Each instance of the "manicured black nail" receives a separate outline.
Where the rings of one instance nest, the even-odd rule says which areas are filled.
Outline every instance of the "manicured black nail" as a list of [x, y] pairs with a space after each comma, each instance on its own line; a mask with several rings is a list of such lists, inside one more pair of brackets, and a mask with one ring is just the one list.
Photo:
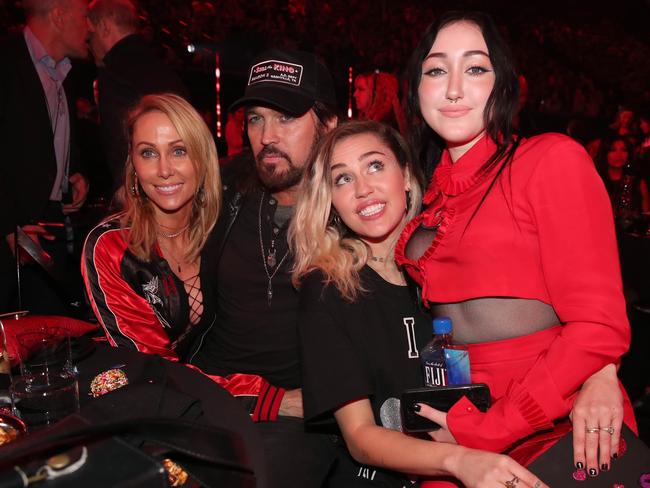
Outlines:
[[609, 468], [608, 464], [605, 463], [601, 465], [601, 471], [608, 471], [609, 469]]
[[612, 458], [614, 459], [618, 459], [618, 452], [617, 454], [616, 452], [612, 454]]
[[595, 477], [597, 474], [597, 472], [595, 468], [590, 468], [588, 471], [588, 472], [591, 477]]
[[415, 412], [419, 412], [421, 409], [421, 405], [419, 404], [415, 404], [413, 405], [413, 409]]
[[577, 462], [576, 464], [576, 468], [578, 469], [582, 469], [584, 468], [584, 464], [581, 462]]

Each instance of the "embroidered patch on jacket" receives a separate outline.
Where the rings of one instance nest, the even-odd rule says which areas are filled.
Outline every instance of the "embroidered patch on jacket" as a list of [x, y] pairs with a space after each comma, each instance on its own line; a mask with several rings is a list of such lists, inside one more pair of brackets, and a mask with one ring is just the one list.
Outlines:
[[142, 287], [146, 300], [151, 306], [157, 318], [164, 328], [169, 328], [171, 327], [169, 323], [162, 313], [161, 309], [164, 305], [163, 302], [159, 296], [160, 282], [158, 276], [154, 276], [149, 281], [142, 285]]

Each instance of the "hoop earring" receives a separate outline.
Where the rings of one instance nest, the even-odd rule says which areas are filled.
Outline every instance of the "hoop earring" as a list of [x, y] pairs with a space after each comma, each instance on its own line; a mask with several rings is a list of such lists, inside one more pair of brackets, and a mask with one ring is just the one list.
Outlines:
[[138, 182], [137, 175], [134, 171], [134, 178], [133, 183], [130, 188], [130, 192], [133, 197], [139, 197], [139, 195]]
[[197, 201], [200, 207], [205, 207], [206, 203], [205, 189], [202, 185], [198, 190], [196, 196]]
[[132, 195], [133, 196], [140, 200], [144, 202], [148, 199], [146, 194], [145, 194], [143, 190], [141, 192], [141, 186], [138, 181], [137, 176], [137, 175], [134, 171], [134, 182], [130, 190]]

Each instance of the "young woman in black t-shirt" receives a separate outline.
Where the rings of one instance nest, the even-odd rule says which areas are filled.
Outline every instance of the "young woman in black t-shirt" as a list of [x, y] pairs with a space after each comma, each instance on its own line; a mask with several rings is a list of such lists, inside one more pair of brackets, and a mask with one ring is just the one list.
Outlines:
[[349, 122], [332, 131], [325, 139], [312, 163], [307, 167], [290, 232], [290, 241], [295, 255], [294, 282], [300, 289], [299, 333], [301, 337], [305, 420], [311, 423], [335, 417], [352, 458], [344, 455], [330, 485], [335, 486], [412, 486], [403, 472], [424, 475], [453, 475], [469, 487], [503, 485], [503, 480], [520, 479], [520, 486], [545, 486], [532, 474], [509, 457], [449, 444], [416, 439], [397, 431], [399, 413], [391, 399], [399, 396], [404, 388], [420, 385], [421, 378], [417, 348], [430, 337], [430, 321], [419, 312], [406, 291], [404, 278], [393, 259], [393, 247], [404, 225], [418, 210], [421, 192], [405, 143], [395, 131], [375, 122]]

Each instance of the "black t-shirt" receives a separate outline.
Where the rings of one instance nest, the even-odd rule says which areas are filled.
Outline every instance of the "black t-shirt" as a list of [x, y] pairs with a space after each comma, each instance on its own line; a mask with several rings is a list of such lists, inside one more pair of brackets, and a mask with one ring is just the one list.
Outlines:
[[431, 318], [418, 309], [408, 288], [386, 282], [367, 265], [360, 273], [363, 285], [368, 291], [352, 303], [343, 299], [334, 285], [323, 286], [323, 274], [315, 271], [305, 279], [300, 290], [299, 332], [301, 341], [304, 413], [307, 421], [319, 422], [331, 419], [333, 411], [347, 402], [365, 397], [370, 399], [377, 424], [390, 428], [395, 426], [395, 416], [400, 414], [390, 398], [399, 398], [403, 390], [424, 385], [418, 351], [431, 339]]
[[[279, 228], [273, 219], [278, 202], [267, 193], [255, 192], [245, 197], [239, 214], [230, 232], [218, 265], [217, 278], [217, 317], [216, 324], [205, 337], [203, 347], [192, 362], [206, 372], [223, 376], [236, 373], [246, 373], [260, 375], [273, 385], [285, 388], [295, 388], [301, 386], [297, 329], [298, 294], [291, 283], [290, 271], [292, 263], [291, 255], [287, 254], [288, 248], [286, 236], [287, 224]], [[272, 239], [275, 247], [276, 266], [266, 266], [272, 276], [272, 297], [270, 307], [268, 300], [269, 279], [263, 265], [262, 248], [267, 259]], [[260, 242], [260, 227], [262, 235], [262, 246]], [[261, 226], [260, 221], [260, 201], [261, 205]]]

